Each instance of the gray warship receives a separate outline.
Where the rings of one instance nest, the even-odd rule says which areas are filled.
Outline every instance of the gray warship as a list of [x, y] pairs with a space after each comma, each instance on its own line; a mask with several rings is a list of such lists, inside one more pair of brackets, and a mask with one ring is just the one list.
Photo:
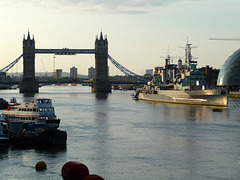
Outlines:
[[[193, 105], [214, 106], [227, 107], [228, 103], [228, 95], [227, 90], [221, 87], [215, 87], [217, 86], [206, 78], [206, 74], [210, 68], [207, 65], [205, 69], [197, 69], [197, 61], [193, 60], [193, 57], [191, 52], [191, 48], [196, 48], [191, 46], [193, 44], [187, 43], [185, 47], [185, 63], [184, 66], [181, 59], [178, 60], [178, 64], [172, 64], [170, 55], [169, 54], [165, 60], [165, 67], [156, 67], [154, 71], [153, 79], [146, 85], [142, 88], [135, 91], [133, 95], [135, 99], [142, 100], [161, 102], [168, 103], [189, 104]], [[218, 71], [216, 74], [218, 75]]]

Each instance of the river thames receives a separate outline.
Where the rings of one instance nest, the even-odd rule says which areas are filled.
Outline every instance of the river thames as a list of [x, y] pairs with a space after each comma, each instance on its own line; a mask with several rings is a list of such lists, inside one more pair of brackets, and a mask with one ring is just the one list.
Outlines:
[[[28, 96], [19, 93], [19, 90], [1, 90], [1, 97], [9, 101], [11, 97], [16, 97], [19, 102], [29, 102], [35, 98], [51, 98], [57, 115], [61, 120], [60, 129], [67, 131], [68, 136], [67, 143], [67, 147], [63, 149], [24, 148], [6, 147], [7, 148], [0, 147], [0, 178], [5, 180], [12, 179], [37, 180], [42, 179], [57, 180], [61, 179], [61, 169], [64, 164], [69, 161], [77, 161], [85, 164], [88, 168], [91, 174], [96, 174], [108, 180], [134, 180], [147, 179], [151, 180], [178, 179], [240, 179], [240, 105], [231, 99], [229, 99], [229, 107], [221, 112], [213, 112], [211, 107], [194, 106], [173, 104], [157, 103], [133, 100], [131, 95], [134, 91], [114, 91], [109, 94], [97, 94], [91, 93], [91, 88], [86, 86], [79, 87], [75, 86], [45, 86], [40, 88], [40, 93]], [[39, 161], [45, 161], [47, 164], [47, 170], [42, 172], [35, 171], [35, 164]]]

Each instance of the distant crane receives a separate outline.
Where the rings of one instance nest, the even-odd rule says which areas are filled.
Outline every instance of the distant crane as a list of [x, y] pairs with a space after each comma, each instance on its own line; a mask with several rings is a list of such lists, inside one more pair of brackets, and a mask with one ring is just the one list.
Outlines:
[[54, 54], [53, 59], [53, 77], [55, 77], [55, 60], [56, 56]]
[[43, 63], [42, 58], [41, 59], [41, 60], [44, 72], [46, 73], [46, 77], [47, 75], [47, 70], [46, 72], [45, 67]]
[[240, 39], [238, 38], [209, 38], [209, 40], [220, 40], [233, 41], [240, 41]]

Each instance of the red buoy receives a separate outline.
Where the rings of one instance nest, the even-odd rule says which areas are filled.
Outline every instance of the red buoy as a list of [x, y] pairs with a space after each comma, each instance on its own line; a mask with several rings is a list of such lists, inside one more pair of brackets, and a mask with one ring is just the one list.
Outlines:
[[66, 180], [82, 180], [85, 176], [89, 175], [89, 171], [86, 165], [79, 162], [74, 161], [70, 161], [66, 163], [65, 163], [62, 168], [61, 173], [63, 179]]
[[103, 178], [97, 175], [93, 174], [92, 175], [88, 175], [83, 178], [82, 180], [105, 180]]

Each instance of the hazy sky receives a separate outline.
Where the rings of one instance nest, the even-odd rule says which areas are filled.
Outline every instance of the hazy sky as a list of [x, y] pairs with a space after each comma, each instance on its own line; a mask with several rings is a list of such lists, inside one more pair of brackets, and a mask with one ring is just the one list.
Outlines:
[[[228, 57], [236, 50], [240, 47], [240, 41], [210, 41], [209, 37], [234, 38], [240, 38], [240, 0], [110, 0], [20, 0], [0, 0], [0, 16], [1, 20], [0, 37], [0, 47], [1, 55], [0, 68], [4, 67], [10, 63], [22, 54], [22, 45], [23, 35], [27, 33], [29, 28], [31, 36], [34, 34], [36, 44], [36, 48], [76, 48], [83, 49], [88, 48], [93, 49], [96, 35], [100, 33], [102, 28], [103, 35], [107, 34], [109, 45], [109, 54], [122, 65], [139, 75], [145, 73], [145, 69], [152, 68], [156, 66], [162, 66], [168, 49], [171, 49], [171, 55], [175, 56], [174, 62], [177, 62], [178, 57], [184, 57], [184, 50], [178, 46], [185, 46], [188, 37], [190, 43], [199, 48], [193, 49], [193, 55], [198, 58], [198, 68], [207, 65], [220, 68]], [[56, 56], [55, 67], [68, 72], [72, 66], [77, 67], [80, 74], [87, 74], [87, 69], [95, 64], [94, 55], [76, 55], [74, 56]], [[36, 54], [36, 72], [53, 72], [53, 55], [40, 55]], [[13, 68], [13, 72], [22, 72], [22, 59], [19, 64]], [[112, 75], [119, 74], [117, 70], [110, 64], [110, 72]]]

